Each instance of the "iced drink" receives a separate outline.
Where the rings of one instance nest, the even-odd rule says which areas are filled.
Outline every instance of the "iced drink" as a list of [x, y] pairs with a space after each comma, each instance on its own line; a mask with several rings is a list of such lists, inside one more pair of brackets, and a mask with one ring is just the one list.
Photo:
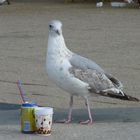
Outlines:
[[49, 107], [38, 107], [36, 108], [35, 109], [35, 119], [36, 129], [36, 133], [39, 134], [46, 136], [50, 135], [51, 133], [52, 120], [53, 114], [53, 108]]

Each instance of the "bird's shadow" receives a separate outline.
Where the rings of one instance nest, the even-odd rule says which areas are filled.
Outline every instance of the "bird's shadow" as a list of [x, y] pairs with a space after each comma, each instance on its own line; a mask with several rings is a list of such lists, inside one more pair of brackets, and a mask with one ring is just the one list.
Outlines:
[[[102, 123], [109, 122], [107, 123], [116, 122], [140, 122], [140, 108], [136, 107], [138, 108], [106, 108], [98, 109], [100, 108], [92, 109], [91, 112], [93, 117], [94, 123]], [[80, 121], [81, 120], [86, 120], [88, 118], [88, 114], [86, 110], [82, 109], [74, 109], [73, 112], [72, 119], [72, 123], [76, 123]], [[67, 114], [68, 110], [60, 109], [55, 109], [54, 114], [54, 120], [60, 120], [64, 118], [65, 117], [67, 117]]]

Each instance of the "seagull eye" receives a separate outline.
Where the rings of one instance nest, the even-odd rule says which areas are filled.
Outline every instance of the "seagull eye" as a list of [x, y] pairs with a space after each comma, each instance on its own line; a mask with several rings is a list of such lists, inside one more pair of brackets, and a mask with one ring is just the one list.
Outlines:
[[54, 26], [50, 25], [48, 26], [51, 28]]

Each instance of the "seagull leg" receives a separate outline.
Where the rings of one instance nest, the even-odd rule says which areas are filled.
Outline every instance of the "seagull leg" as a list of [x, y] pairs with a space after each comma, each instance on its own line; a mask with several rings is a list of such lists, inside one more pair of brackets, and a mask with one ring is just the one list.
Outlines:
[[71, 119], [72, 114], [73, 104], [73, 95], [71, 95], [70, 99], [69, 108], [68, 117], [67, 121], [70, 122], [72, 118]]
[[73, 106], [73, 95], [70, 96], [69, 110], [67, 119], [66, 119], [55, 121], [57, 123], [66, 123], [67, 124], [71, 122], [71, 118]]
[[88, 99], [86, 96], [86, 103], [85, 103], [87, 107], [88, 111], [89, 119], [85, 121], [80, 121], [80, 124], [92, 124], [93, 122], [91, 113]]

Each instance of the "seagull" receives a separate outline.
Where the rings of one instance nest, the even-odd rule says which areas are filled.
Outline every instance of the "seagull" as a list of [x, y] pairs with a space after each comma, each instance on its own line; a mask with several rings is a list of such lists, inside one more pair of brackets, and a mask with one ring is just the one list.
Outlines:
[[57, 121], [57, 122], [64, 123], [70, 123], [72, 119], [73, 99], [74, 96], [80, 96], [84, 98], [88, 113], [89, 118], [88, 119], [84, 121], [80, 121], [81, 124], [92, 124], [93, 122], [88, 98], [91, 96], [98, 96], [96, 95], [104, 96], [126, 100], [134, 101], [138, 101], [140, 100], [136, 98], [125, 94], [122, 90], [123, 90], [123, 86], [121, 82], [115, 77], [113, 75], [109, 74], [103, 70], [100, 66], [93, 61], [79, 55], [69, 50], [66, 46], [64, 38], [62, 32], [62, 23], [58, 20], [54, 20], [49, 23], [49, 30], [48, 43], [46, 59], [46, 69], [48, 76], [49, 79], [54, 82], [57, 86], [70, 93], [70, 99], [68, 116], [66, 119]]

